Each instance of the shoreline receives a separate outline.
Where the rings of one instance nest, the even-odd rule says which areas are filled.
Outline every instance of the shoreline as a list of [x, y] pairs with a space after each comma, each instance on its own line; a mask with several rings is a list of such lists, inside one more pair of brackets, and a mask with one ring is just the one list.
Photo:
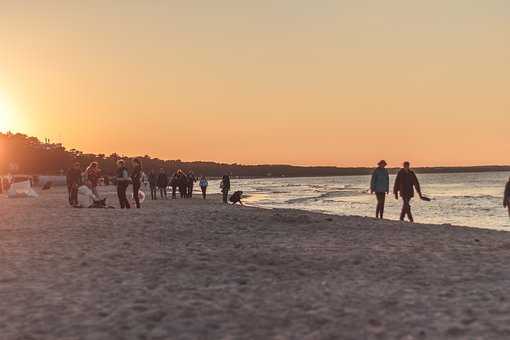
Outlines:
[[[33, 338], [38, 339], [66, 338], [79, 339], [193, 339], [197, 338], [224, 339], [329, 339], [434, 339], [469, 338], [490, 339], [510, 337], [508, 288], [510, 284], [510, 234], [504, 231], [468, 227], [405, 223], [366, 217], [330, 215], [299, 210], [224, 206], [216, 193], [204, 202], [201, 198], [146, 202], [141, 210], [75, 209], [67, 207], [65, 192], [58, 188], [42, 193], [38, 199], [1, 199], [0, 241], [2, 254], [0, 258], [0, 328], [5, 339]], [[108, 203], [118, 206], [112, 194], [108, 194]]]

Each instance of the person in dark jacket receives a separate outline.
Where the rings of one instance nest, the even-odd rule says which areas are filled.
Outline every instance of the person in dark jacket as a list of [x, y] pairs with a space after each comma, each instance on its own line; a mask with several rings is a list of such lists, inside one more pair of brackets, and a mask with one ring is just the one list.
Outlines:
[[80, 163], [77, 162], [68, 170], [66, 178], [69, 197], [69, 204], [72, 206], [78, 206], [78, 189], [82, 184], [83, 186], [82, 172]]
[[117, 163], [117, 172], [116, 176], [117, 184], [117, 191], [120, 207], [122, 209], [127, 208], [125, 209], [130, 209], [130, 205], [127, 197], [126, 192], [131, 180], [127, 169], [123, 160], [119, 160]]
[[157, 184], [160, 192], [160, 195], [161, 199], [166, 199], [167, 197], [168, 175], [167, 177], [167, 175], [163, 168], [161, 168], [159, 173], [158, 178]]
[[149, 184], [151, 192], [151, 199], [153, 200], [157, 200], [157, 177], [154, 171], [155, 170], [151, 170], [148, 177]]
[[403, 165], [403, 167], [398, 173], [394, 185], [394, 194], [396, 199], [398, 200], [399, 194], [403, 201], [403, 205], [400, 217], [400, 221], [404, 221], [406, 214], [410, 222], [414, 222], [411, 210], [410, 202], [414, 195], [415, 188], [420, 198], [423, 198], [421, 191], [420, 185], [416, 175], [410, 168], [410, 163], [406, 161]]
[[241, 191], [237, 191], [233, 193], [233, 194], [230, 198], [230, 203], [231, 201], [233, 206], [234, 205], [237, 203], [239, 203], [243, 206], [242, 200], [241, 202], [243, 192]]
[[178, 183], [178, 179], [177, 172], [176, 174], [175, 172], [170, 181], [170, 185], [172, 189], [172, 199], [176, 199], [176, 195]]
[[187, 192], [187, 177], [185, 173], [181, 170], [178, 170], [177, 174], [177, 184], [181, 199], [182, 198], [186, 198]]
[[186, 193], [187, 198], [192, 198], [193, 192], [194, 184], [196, 181], [197, 180], [192, 171], [189, 171], [187, 175], [187, 195]]
[[508, 210], [509, 216], [510, 218], [510, 177], [505, 187], [505, 189], [503, 201], [503, 206], [507, 208]]
[[136, 208], [140, 209], [140, 201], [139, 194], [141, 186], [142, 170], [142, 165], [140, 160], [135, 158], [132, 163], [133, 163], [133, 170], [131, 176], [132, 183], [133, 187], [133, 196], [136, 206]]
[[220, 188], [223, 195], [223, 201], [224, 203], [228, 203], [228, 193], [230, 189], [230, 178], [228, 175], [224, 175], [220, 184]]
[[390, 193], [389, 192], [389, 175], [387, 169], [385, 168], [387, 164], [383, 159], [378, 163], [378, 167], [374, 171], [371, 178], [371, 183], [370, 190], [371, 194], [375, 193], [377, 200], [376, 214], [376, 218], [383, 219], [385, 203], [386, 194]]

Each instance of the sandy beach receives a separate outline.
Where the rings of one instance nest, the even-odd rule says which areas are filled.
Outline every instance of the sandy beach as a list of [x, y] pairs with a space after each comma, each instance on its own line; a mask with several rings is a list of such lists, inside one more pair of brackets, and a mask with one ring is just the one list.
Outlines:
[[[330, 216], [293, 210], [265, 210], [254, 208], [222, 205], [217, 195], [204, 202], [198, 195], [191, 200], [146, 201], [141, 210], [72, 209], [67, 206], [65, 189], [59, 188], [42, 193], [38, 199], [0, 199], [0, 339], [456, 339], [509, 339], [510, 332], [510, 233], [471, 228], [412, 224], [357, 217]], [[117, 207], [112, 188], [102, 189], [110, 192], [108, 201]]]

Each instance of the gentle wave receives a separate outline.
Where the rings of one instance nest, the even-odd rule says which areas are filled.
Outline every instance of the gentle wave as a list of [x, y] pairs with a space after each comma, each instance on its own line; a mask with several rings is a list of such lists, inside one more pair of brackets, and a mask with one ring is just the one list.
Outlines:
[[337, 190], [333, 191], [327, 192], [317, 196], [309, 197], [298, 198], [292, 199], [285, 201], [285, 203], [290, 204], [302, 203], [312, 201], [319, 201], [333, 198], [344, 197], [351, 197], [358, 196], [362, 194], [366, 194], [367, 193], [362, 191], [356, 190]]

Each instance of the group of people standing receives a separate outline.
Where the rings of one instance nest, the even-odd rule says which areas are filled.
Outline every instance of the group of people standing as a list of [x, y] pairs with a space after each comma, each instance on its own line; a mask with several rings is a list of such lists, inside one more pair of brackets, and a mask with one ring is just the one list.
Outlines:
[[[181, 198], [192, 198], [193, 194], [194, 185], [197, 181], [197, 179], [192, 171], [186, 173], [181, 170], [176, 171], [170, 178], [162, 167], [157, 175], [152, 169], [148, 177], [148, 182], [150, 187], [152, 200], [157, 200], [157, 194], [159, 190], [160, 199], [167, 199], [167, 188], [171, 186], [172, 192], [172, 199], [177, 198], [177, 190]], [[202, 176], [199, 183], [204, 200], [206, 198], [208, 182], [205, 176]]]
[[[158, 192], [161, 199], [167, 199], [168, 194], [167, 189], [171, 188], [172, 199], [177, 199], [177, 191], [181, 198], [192, 198], [195, 184], [198, 180], [203, 199], [207, 197], [208, 180], [205, 176], [201, 176], [199, 181], [192, 171], [185, 172], [181, 170], [177, 170], [170, 178], [162, 167], [157, 174], [154, 170], [151, 170], [148, 176], [143, 172], [141, 160], [135, 158], [132, 161], [131, 174], [124, 160], [117, 160], [117, 168], [115, 178], [119, 203], [121, 209], [130, 209], [131, 205], [127, 196], [127, 190], [130, 184], [133, 186], [133, 198], [136, 208], [140, 208], [140, 189], [148, 184], [150, 188], [151, 196], [151, 200], [158, 200]], [[93, 161], [83, 172], [78, 161], [67, 171], [67, 183], [69, 195], [69, 203], [73, 206], [78, 206], [78, 189], [85, 184], [92, 191], [94, 201], [100, 198], [97, 188], [102, 177], [101, 171], [97, 163]], [[228, 203], [228, 194], [230, 190], [230, 177], [226, 174], [222, 179], [220, 186], [224, 203]], [[240, 202], [240, 196], [236, 202]]]

